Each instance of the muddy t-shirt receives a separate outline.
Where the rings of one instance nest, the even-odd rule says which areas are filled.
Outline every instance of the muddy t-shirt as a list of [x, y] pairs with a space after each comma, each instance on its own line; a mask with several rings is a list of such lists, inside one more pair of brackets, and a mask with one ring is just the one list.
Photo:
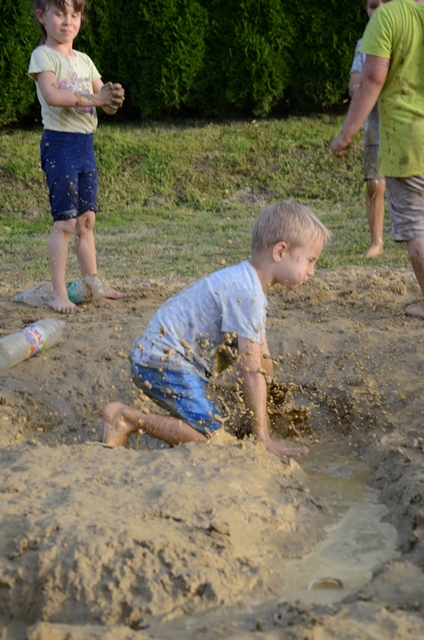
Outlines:
[[406, 177], [424, 174], [424, 47], [423, 43], [424, 25], [424, 7], [411, 0], [392, 0], [377, 9], [368, 23], [363, 36], [360, 50], [365, 54], [390, 59], [390, 68], [378, 104], [380, 119], [380, 169], [383, 175], [394, 177]]
[[156, 313], [143, 335], [137, 338], [131, 353], [132, 361], [141, 365], [178, 371], [196, 369], [201, 374], [207, 376], [219, 373], [237, 357], [237, 338], [242, 337], [260, 343], [265, 333], [267, 300], [255, 269], [247, 260], [240, 264], [217, 271], [195, 282], [167, 301]]
[[58, 107], [50, 106], [45, 102], [37, 81], [37, 74], [48, 71], [55, 73], [57, 87], [63, 90], [85, 94], [93, 93], [93, 83], [101, 77], [93, 62], [86, 54], [73, 50], [74, 56], [66, 56], [45, 45], [41, 45], [34, 50], [31, 57], [28, 73], [36, 82], [37, 95], [41, 106], [42, 121], [45, 129], [71, 133], [94, 133], [97, 126], [97, 115], [95, 107]]

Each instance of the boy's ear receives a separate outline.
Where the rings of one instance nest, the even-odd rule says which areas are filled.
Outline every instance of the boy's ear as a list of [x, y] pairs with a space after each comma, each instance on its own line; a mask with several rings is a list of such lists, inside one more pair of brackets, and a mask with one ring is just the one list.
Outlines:
[[37, 9], [35, 12], [36, 17], [39, 22], [42, 23], [43, 11]]
[[288, 249], [288, 244], [284, 241], [280, 241], [276, 243], [273, 245], [272, 255], [274, 262], [281, 262], [284, 256]]

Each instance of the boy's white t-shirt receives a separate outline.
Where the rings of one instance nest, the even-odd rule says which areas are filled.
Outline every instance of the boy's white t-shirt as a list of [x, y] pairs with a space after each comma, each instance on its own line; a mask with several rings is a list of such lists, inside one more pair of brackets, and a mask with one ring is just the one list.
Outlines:
[[264, 293], [256, 271], [248, 260], [239, 264], [217, 271], [193, 283], [171, 298], [161, 306], [142, 335], [136, 339], [131, 355], [131, 360], [140, 365], [177, 371], [197, 369], [198, 373], [208, 376], [217, 374], [232, 362], [237, 356], [237, 338], [242, 337], [260, 343], [265, 333], [267, 299]]
[[93, 93], [93, 83], [101, 77], [93, 62], [86, 54], [73, 50], [74, 56], [70, 57], [57, 52], [46, 45], [40, 45], [32, 53], [28, 72], [29, 76], [35, 80], [38, 98], [41, 105], [42, 120], [44, 128], [49, 130], [73, 133], [94, 133], [97, 126], [97, 115], [95, 107], [76, 107], [66, 108], [49, 106], [44, 100], [37, 81], [37, 73], [48, 71], [55, 73], [57, 86], [61, 89], [73, 92], [86, 94]]

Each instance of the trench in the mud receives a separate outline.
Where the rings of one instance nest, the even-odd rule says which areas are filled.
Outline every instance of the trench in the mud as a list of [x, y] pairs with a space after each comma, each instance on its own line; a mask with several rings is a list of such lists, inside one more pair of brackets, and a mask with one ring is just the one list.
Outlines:
[[327, 537], [304, 558], [288, 561], [285, 567], [285, 586], [279, 594], [280, 601], [298, 600], [305, 603], [326, 604], [337, 602], [364, 586], [371, 578], [374, 569], [399, 555], [396, 549], [397, 530], [384, 519], [389, 510], [379, 502], [379, 494], [367, 484], [370, 474], [365, 464], [346, 442], [340, 441], [336, 443], [317, 444], [311, 447], [309, 455], [299, 463], [307, 475], [308, 490], [315, 496], [328, 504], [331, 521], [326, 528]]
[[[399, 556], [396, 546], [398, 532], [386, 519], [389, 510], [379, 500], [379, 493], [369, 486], [370, 471], [359, 452], [346, 437], [340, 434], [337, 441], [311, 444], [308, 456], [298, 461], [306, 474], [307, 491], [328, 509], [328, 524], [326, 528], [326, 537], [307, 555], [299, 559], [287, 560], [284, 570], [285, 585], [278, 595], [279, 600], [288, 602], [297, 600], [307, 604], [329, 604], [337, 602], [366, 585], [372, 578], [373, 571], [386, 562]], [[164, 443], [143, 434], [139, 439], [139, 445], [148, 449], [159, 449]], [[279, 552], [278, 539], [273, 539], [273, 547]]]
[[[306, 474], [307, 491], [328, 509], [328, 523], [326, 527], [326, 537], [308, 554], [302, 558], [287, 560], [284, 569], [284, 586], [278, 594], [279, 602], [297, 600], [306, 604], [327, 604], [336, 603], [365, 586], [372, 578], [373, 571], [388, 561], [400, 556], [396, 546], [398, 535], [396, 528], [387, 521], [388, 509], [379, 500], [379, 493], [369, 485], [371, 472], [362, 458], [359, 448], [352, 447], [351, 439], [340, 431], [335, 441], [312, 442], [307, 456], [298, 462]], [[294, 416], [313, 437], [314, 429], [309, 423], [311, 412], [308, 408], [310, 401], [304, 388], [293, 385], [284, 388], [284, 401], [280, 406], [287, 421], [273, 421], [277, 438], [282, 426]], [[168, 447], [155, 438], [143, 434], [137, 437], [137, 447], [154, 450]], [[328, 425], [335, 426], [333, 414], [324, 404], [312, 422], [325, 420]], [[346, 406], [346, 398], [333, 397], [329, 403]], [[273, 538], [272, 546], [279, 552], [278, 538]], [[347, 422], [344, 426], [349, 431], [350, 426]]]
[[[160, 629], [160, 637], [164, 639], [186, 637], [197, 629], [221, 628], [222, 624], [251, 630], [266, 628], [271, 625], [280, 606], [289, 606], [296, 602], [311, 606], [335, 604], [364, 587], [372, 578], [373, 572], [379, 567], [400, 555], [396, 547], [398, 531], [385, 520], [389, 513], [385, 505], [381, 503], [379, 493], [369, 485], [371, 473], [360, 453], [345, 436], [340, 435], [333, 442], [311, 443], [308, 456], [299, 461], [306, 475], [306, 490], [328, 509], [327, 537], [308, 554], [298, 559], [287, 560], [284, 565], [285, 585], [271, 598], [259, 598], [234, 608], [230, 606], [214, 608], [186, 616], [161, 619], [158, 626], [152, 621], [151, 630]], [[278, 539], [274, 539], [274, 546], [278, 552]]]

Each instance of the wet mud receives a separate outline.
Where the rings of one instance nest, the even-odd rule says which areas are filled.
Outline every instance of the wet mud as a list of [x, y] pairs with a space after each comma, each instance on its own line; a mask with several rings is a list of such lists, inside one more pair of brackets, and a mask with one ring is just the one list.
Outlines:
[[[309, 459], [284, 463], [270, 455], [244, 431], [217, 434], [209, 443], [148, 450], [139, 435], [131, 438], [127, 447], [112, 450], [99, 444], [104, 403], [117, 399], [153, 411], [156, 407], [132, 385], [127, 357], [135, 337], [140, 334], [159, 305], [186, 283], [129, 281], [121, 285], [133, 292], [131, 298], [116, 302], [102, 299], [80, 307], [80, 312], [68, 318], [61, 343], [0, 375], [0, 626], [2, 638], [35, 640], [161, 638], [286, 638], [290, 640], [420, 638], [423, 629], [424, 541], [423, 322], [403, 315], [404, 306], [418, 299], [419, 291], [411, 271], [354, 267], [322, 272], [295, 294], [278, 288], [269, 294], [268, 341], [276, 367], [277, 393], [270, 399], [269, 412], [274, 436], [288, 443], [309, 446]], [[311, 602], [296, 589], [287, 595], [288, 567], [304, 559], [328, 539], [330, 529], [337, 521], [331, 490], [312, 476], [334, 462], [334, 450], [343, 451], [347, 464], [366, 469], [367, 491], [373, 491], [382, 524], [395, 527], [395, 554], [381, 557], [371, 570], [368, 581], [347, 593], [335, 565], [316, 575], [312, 590], [338, 591], [334, 602]], [[36, 320], [54, 315], [47, 307], [35, 308], [12, 302], [13, 284], [0, 284], [0, 336], [10, 333]], [[229, 371], [219, 384], [225, 405], [231, 407], [231, 386], [237, 373]]]

